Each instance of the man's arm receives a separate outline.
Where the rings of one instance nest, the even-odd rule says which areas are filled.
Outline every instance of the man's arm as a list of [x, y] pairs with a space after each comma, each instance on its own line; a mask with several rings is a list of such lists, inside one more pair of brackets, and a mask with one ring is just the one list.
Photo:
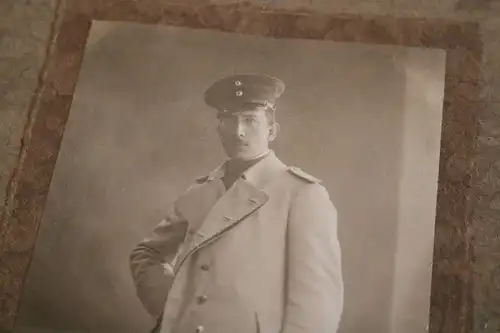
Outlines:
[[149, 235], [138, 244], [131, 252], [129, 264], [136, 290], [137, 295], [145, 308], [154, 318], [159, 318], [162, 312], [173, 277], [173, 271], [165, 268], [164, 264], [170, 264], [175, 257], [180, 246], [184, 240], [188, 225], [187, 221], [181, 217], [178, 212], [174, 211], [169, 214], [151, 231]]
[[341, 264], [341, 253], [337, 230], [337, 212], [329, 197], [327, 190], [321, 184], [309, 184], [299, 190], [292, 204], [288, 223], [287, 268], [285, 317], [281, 333], [333, 333], [337, 332], [343, 308], [343, 284]]

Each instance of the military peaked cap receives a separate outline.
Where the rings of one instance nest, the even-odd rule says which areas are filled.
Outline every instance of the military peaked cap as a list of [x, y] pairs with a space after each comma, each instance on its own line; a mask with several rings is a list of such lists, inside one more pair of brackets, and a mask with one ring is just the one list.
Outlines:
[[285, 90], [285, 84], [277, 78], [265, 75], [255, 74], [240, 74], [227, 77], [217, 81], [208, 88], [205, 93], [204, 98], [206, 104], [215, 109], [220, 113], [229, 113], [238, 111], [245, 108], [258, 107], [267, 107], [274, 110], [278, 99]]

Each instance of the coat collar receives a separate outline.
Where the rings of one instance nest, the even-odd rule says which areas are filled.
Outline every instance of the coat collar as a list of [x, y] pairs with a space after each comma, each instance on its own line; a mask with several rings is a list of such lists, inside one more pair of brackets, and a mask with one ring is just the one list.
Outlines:
[[[247, 169], [240, 177], [252, 185], [262, 190], [267, 182], [272, 179], [275, 172], [285, 169], [286, 165], [278, 158], [273, 150], [270, 150], [265, 157], [258, 162]], [[226, 168], [228, 161], [225, 162], [209, 173], [209, 175], [198, 179], [199, 184], [200, 183], [210, 182], [217, 179], [221, 179], [224, 177]]]
[[274, 152], [270, 151], [266, 156], [249, 168], [233, 186], [224, 193], [220, 192], [221, 179], [224, 175], [225, 163], [216, 169], [207, 176], [202, 178], [202, 184], [177, 200], [177, 208], [181, 214], [191, 222], [190, 228], [192, 237], [185, 250], [179, 257], [176, 263], [176, 271], [189, 256], [221, 237], [228, 231], [243, 220], [253, 212], [259, 209], [268, 201], [269, 195], [266, 191], [266, 186], [278, 172], [287, 167], [277, 158]]

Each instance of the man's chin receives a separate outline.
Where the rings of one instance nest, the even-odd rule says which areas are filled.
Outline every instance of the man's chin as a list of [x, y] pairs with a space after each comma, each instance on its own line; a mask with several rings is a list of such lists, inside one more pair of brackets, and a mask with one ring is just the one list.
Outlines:
[[230, 158], [236, 160], [241, 160], [243, 161], [252, 159], [254, 155], [248, 152], [241, 150], [237, 151], [236, 151], [229, 155]]

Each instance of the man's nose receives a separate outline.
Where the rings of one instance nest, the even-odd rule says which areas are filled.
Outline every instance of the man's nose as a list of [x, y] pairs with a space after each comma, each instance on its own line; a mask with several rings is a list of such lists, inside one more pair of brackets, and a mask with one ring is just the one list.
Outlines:
[[245, 135], [245, 130], [243, 124], [240, 122], [238, 122], [236, 126], [236, 135], [239, 137], [244, 137]]

